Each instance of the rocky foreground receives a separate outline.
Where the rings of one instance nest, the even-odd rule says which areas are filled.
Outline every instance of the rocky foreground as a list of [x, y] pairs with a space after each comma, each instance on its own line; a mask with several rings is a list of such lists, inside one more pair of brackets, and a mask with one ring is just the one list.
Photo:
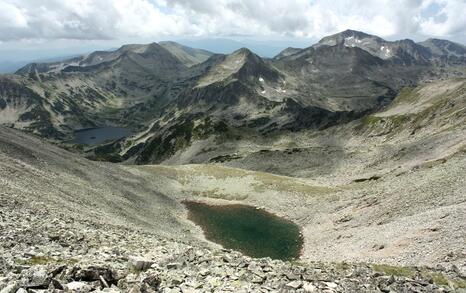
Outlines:
[[153, 234], [122, 226], [96, 224], [93, 220], [67, 214], [35, 203], [25, 202], [22, 198], [0, 193], [0, 292], [89, 292], [93, 291], [112, 292], [451, 292], [465, 290], [465, 279], [455, 266], [430, 268], [405, 268], [380, 265], [335, 263], [331, 264], [317, 263], [284, 262], [270, 259], [252, 259], [233, 251], [210, 249], [171, 239], [165, 239]]

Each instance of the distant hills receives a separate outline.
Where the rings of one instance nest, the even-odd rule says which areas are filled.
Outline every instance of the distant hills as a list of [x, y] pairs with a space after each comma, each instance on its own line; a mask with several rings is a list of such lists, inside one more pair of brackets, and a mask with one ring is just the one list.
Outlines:
[[13, 59], [14, 60], [0, 60], [0, 74], [14, 73], [15, 72], [19, 69], [27, 65], [28, 64], [35, 62], [36, 63], [42, 63], [55, 62], [64, 60], [80, 56], [78, 55], [68, 55], [64, 56], [48, 58], [40, 58], [36, 60], [32, 61], [31, 60], [27, 61], [21, 60], [17, 61]]
[[[241, 41], [223, 38], [205, 38], [203, 39], [184, 39], [176, 40], [176, 43], [188, 47], [203, 49], [209, 51], [220, 54], [229, 54], [243, 47], [247, 47], [262, 57], [271, 58], [290, 45], [288, 41], [280, 40], [271, 40], [263, 41], [245, 40]], [[88, 48], [76, 48], [70, 49], [71, 53], [64, 53], [56, 50], [44, 51], [46, 50], [38, 51], [34, 50], [22, 51], [15, 51], [9, 50], [1, 52], [3, 58], [0, 58], [0, 73], [14, 73], [20, 68], [30, 63], [39, 63], [60, 61], [95, 51], [96, 50], [90, 47]], [[311, 41], [305, 40], [292, 40], [291, 43], [293, 46], [303, 48], [308, 46]], [[106, 51], [113, 51], [118, 48], [111, 46], [111, 47], [99, 49]], [[162, 43], [170, 43], [170, 41], [163, 41]]]

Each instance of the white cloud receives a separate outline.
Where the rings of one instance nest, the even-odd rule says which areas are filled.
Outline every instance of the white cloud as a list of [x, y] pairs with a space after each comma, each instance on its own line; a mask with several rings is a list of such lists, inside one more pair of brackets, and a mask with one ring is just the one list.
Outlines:
[[454, 35], [465, 36], [466, 19], [463, 14], [466, 9], [466, 0], [332, 0], [249, 0], [125, 0], [0, 0], [0, 41], [32, 40], [37, 39], [77, 39], [98, 40], [137, 37], [155, 38], [163, 36], [295, 36], [316, 38], [350, 28], [376, 34], [384, 37], [396, 35], [415, 35], [448, 37]]
[[27, 27], [27, 22], [25, 17], [22, 12], [18, 7], [7, 2], [1, 2], [0, 0], [0, 21], [5, 28], [23, 28]]
[[188, 20], [176, 15], [168, 15], [161, 12], [154, 4], [147, 0], [40, 0], [0, 0], [0, 40], [5, 41], [23, 39], [87, 39], [93, 40], [112, 39], [128, 36], [142, 36], [175, 35], [187, 33], [192, 33], [189, 28]]
[[440, 0], [436, 1], [425, 1], [430, 3], [435, 2], [441, 8], [431, 16], [421, 21], [421, 32], [426, 35], [443, 36], [451, 36], [459, 34], [465, 36], [466, 34], [466, 0]]

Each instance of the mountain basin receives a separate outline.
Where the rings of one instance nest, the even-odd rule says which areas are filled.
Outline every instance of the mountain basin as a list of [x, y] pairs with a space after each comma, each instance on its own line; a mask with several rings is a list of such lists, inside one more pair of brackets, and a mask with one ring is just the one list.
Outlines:
[[109, 126], [107, 127], [92, 128], [77, 130], [74, 133], [74, 137], [73, 142], [75, 143], [89, 145], [96, 145], [120, 139], [129, 136], [131, 133], [129, 129], [121, 127], [111, 127]]
[[239, 251], [246, 255], [257, 258], [266, 257], [283, 260], [291, 260], [299, 258], [303, 244], [303, 240], [301, 235], [299, 226], [291, 221], [284, 219], [264, 210], [251, 206], [238, 204], [226, 205], [210, 205], [203, 203], [191, 201], [185, 201], [184, 203], [188, 210], [188, 218], [202, 228], [206, 239], [219, 244], [225, 248]]

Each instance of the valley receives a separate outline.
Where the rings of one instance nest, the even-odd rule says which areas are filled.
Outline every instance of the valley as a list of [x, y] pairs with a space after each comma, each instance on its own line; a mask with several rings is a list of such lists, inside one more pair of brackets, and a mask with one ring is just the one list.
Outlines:
[[[0, 291], [50, 289], [91, 291], [95, 289], [138, 292], [202, 292], [216, 290], [235, 292], [295, 292], [449, 292], [466, 288], [466, 187], [466, 47], [449, 41], [432, 39], [419, 43], [409, 40], [389, 41], [360, 32], [348, 30], [325, 38], [306, 49], [288, 49], [271, 59], [262, 58], [245, 48], [225, 56], [168, 42], [143, 45], [126, 45], [114, 51], [97, 52], [61, 62], [27, 65], [15, 74], [0, 76], [0, 228]], [[287, 246], [279, 238], [303, 243], [291, 249], [291, 257], [277, 257], [276, 250], [265, 255], [248, 234], [237, 236], [251, 239], [249, 250], [264, 258], [255, 258], [233, 245], [223, 243], [222, 229], [259, 229], [247, 225], [256, 221], [265, 228], [269, 223], [258, 215], [278, 220], [273, 232], [282, 235], [269, 245]], [[250, 215], [246, 205], [265, 214]], [[196, 215], [185, 206], [187, 202], [199, 211]]]

